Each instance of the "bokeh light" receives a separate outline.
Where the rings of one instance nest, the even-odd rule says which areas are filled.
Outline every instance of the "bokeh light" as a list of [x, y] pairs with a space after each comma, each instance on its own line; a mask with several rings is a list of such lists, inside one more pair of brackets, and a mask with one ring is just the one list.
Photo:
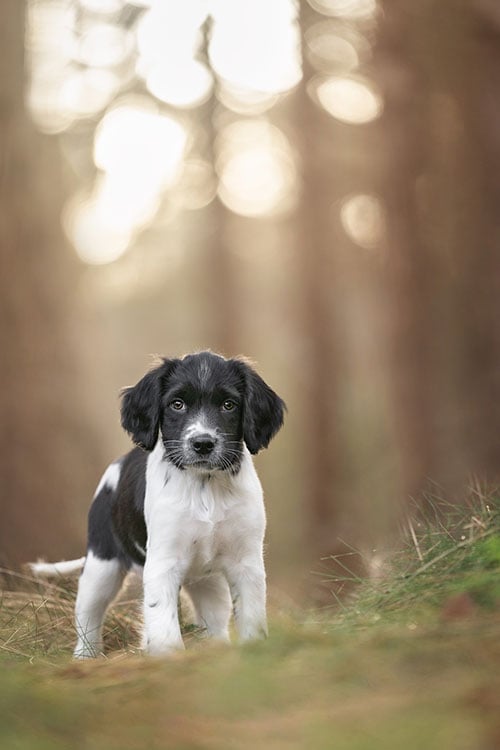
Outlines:
[[200, 28], [206, 17], [207, 9], [205, 3], [191, 0], [181, 4], [165, 0], [164, 2], [156, 3], [141, 16], [137, 29], [137, 42], [140, 59], [139, 67], [142, 72], [150, 65], [163, 61], [166, 65], [187, 59], [195, 55], [199, 49], [201, 42], [201, 35]]
[[230, 3], [214, 2], [210, 10], [214, 20], [209, 49], [210, 62], [217, 75], [233, 89], [233, 98], [236, 90], [243, 99], [246, 91], [270, 96], [285, 92], [297, 85], [302, 76], [300, 46], [300, 35], [297, 19], [297, 7], [291, 0], [276, 0], [272, 3], [258, 0], [249, 3], [244, 0], [234, 0]]
[[213, 87], [213, 78], [207, 67], [196, 59], [188, 59], [183, 64], [168, 67], [161, 63], [151, 66], [147, 74], [146, 83], [148, 90], [158, 99], [179, 108], [188, 108], [202, 104], [210, 97]]
[[201, 26], [206, 19], [208, 11], [207, 3], [202, 0], [190, 0], [181, 4], [173, 2], [154, 3], [142, 17], [138, 24], [137, 37], [139, 56], [136, 67], [137, 73], [144, 79], [149, 92], [159, 100], [176, 107], [185, 108], [198, 106], [207, 100], [211, 94], [213, 86], [213, 78], [206, 65], [197, 58], [202, 44]]
[[72, 118], [91, 116], [100, 112], [109, 104], [119, 87], [119, 79], [113, 71], [88, 68], [79, 70], [74, 68], [63, 81], [59, 90], [57, 102], [57, 109], [62, 113], [67, 112]]
[[171, 117], [160, 113], [146, 102], [141, 102], [119, 104], [106, 114], [96, 130], [94, 145], [94, 159], [97, 167], [121, 179], [136, 183], [140, 182], [143, 190], [147, 190], [149, 185], [158, 190], [171, 186], [179, 172], [187, 140], [187, 134], [183, 125]]
[[342, 203], [340, 209], [340, 219], [344, 230], [351, 240], [361, 247], [369, 249], [377, 247], [383, 238], [385, 231], [385, 212], [378, 197], [368, 194], [356, 194], [347, 197]]
[[92, 13], [101, 14], [113, 14], [119, 11], [123, 7], [125, 0], [78, 0], [80, 6], [84, 9]]
[[295, 205], [298, 194], [298, 178], [294, 155], [288, 141], [282, 132], [276, 127], [263, 120], [241, 120], [224, 127], [217, 140], [217, 169], [219, 176], [219, 197], [229, 209], [243, 216], [256, 217], [285, 214]]
[[115, 66], [121, 64], [130, 53], [134, 44], [132, 34], [123, 28], [111, 23], [97, 22], [89, 22], [82, 34], [78, 45], [77, 60], [84, 65], [100, 67]]
[[330, 115], [343, 122], [351, 124], [363, 124], [373, 121], [381, 115], [383, 108], [383, 99], [373, 83], [368, 78], [354, 77], [332, 77], [322, 78], [318, 76], [312, 79], [308, 88], [309, 92]]
[[353, 20], [361, 20], [373, 18], [376, 14], [378, 9], [376, 0], [308, 0], [309, 4], [318, 12], [326, 15]]
[[146, 100], [134, 99], [117, 105], [108, 112], [97, 127], [94, 142], [94, 162], [101, 173], [96, 180], [91, 196], [78, 196], [66, 207], [64, 226], [81, 259], [88, 263], [99, 264], [112, 262], [121, 256], [128, 248], [135, 232], [153, 220], [160, 205], [164, 191], [173, 186], [181, 174], [188, 135], [184, 126], [177, 120], [159, 112], [157, 108]]
[[327, 22], [322, 22], [312, 26], [305, 34], [309, 59], [316, 69], [329, 72], [341, 70], [348, 72], [356, 68], [359, 64], [359, 56], [356, 48], [351, 41], [340, 35], [336, 26]]
[[113, 262], [123, 255], [130, 243], [132, 236], [131, 230], [126, 228], [118, 229], [110, 224], [102, 206], [96, 198], [84, 199], [78, 195], [72, 199], [63, 212], [62, 223], [66, 233], [75, 248], [78, 255], [82, 261], [92, 265], [99, 265]]
[[280, 94], [250, 90], [244, 87], [235, 85], [225, 81], [220, 81], [217, 90], [217, 97], [221, 104], [228, 109], [240, 115], [255, 116], [261, 115], [272, 108], [279, 101]]
[[[63, 77], [51, 80], [52, 86], [47, 86], [47, 77], [37, 74], [32, 77], [26, 97], [26, 104], [31, 116], [37, 127], [42, 132], [48, 134], [58, 134], [69, 128], [75, 122], [75, 114], [70, 112], [67, 108], [61, 106], [61, 89], [67, 80]], [[55, 86], [56, 82], [60, 85]]]
[[355, 70], [370, 57], [371, 45], [367, 38], [363, 35], [352, 25], [330, 19], [326, 19], [311, 25], [305, 32], [305, 47], [307, 56], [313, 67], [318, 71], [327, 74], [342, 74], [349, 73]]

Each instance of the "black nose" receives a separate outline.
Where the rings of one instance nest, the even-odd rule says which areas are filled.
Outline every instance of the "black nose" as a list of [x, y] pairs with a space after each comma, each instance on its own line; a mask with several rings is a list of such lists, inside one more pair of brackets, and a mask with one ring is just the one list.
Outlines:
[[194, 451], [200, 455], [209, 455], [213, 450], [215, 446], [215, 441], [210, 435], [206, 434], [207, 435], [200, 435], [196, 437], [191, 439], [191, 444]]

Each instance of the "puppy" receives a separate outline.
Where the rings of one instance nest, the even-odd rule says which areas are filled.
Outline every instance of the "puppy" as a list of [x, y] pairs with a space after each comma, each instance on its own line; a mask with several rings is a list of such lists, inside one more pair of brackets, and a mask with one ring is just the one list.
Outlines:
[[263, 556], [263, 542], [266, 523], [262, 489], [250, 455], [266, 447], [283, 423], [285, 404], [246, 362], [206, 352], [165, 360], [122, 394], [121, 423], [137, 446], [108, 467], [98, 485], [89, 513], [87, 555], [79, 560], [53, 564], [37, 563], [31, 566], [36, 575], [66, 574], [83, 568], [77, 593], [75, 621], [78, 638], [74, 653], [77, 658], [96, 657], [102, 650], [102, 627], [106, 610], [121, 588], [126, 573], [133, 568], [143, 570], [144, 602], [144, 649], [151, 655], [161, 655], [184, 647], [178, 617], [178, 596], [182, 586], [192, 600], [197, 622], [212, 638], [229, 641], [228, 626], [232, 610], [240, 640], [260, 638], [266, 635], [266, 580]]

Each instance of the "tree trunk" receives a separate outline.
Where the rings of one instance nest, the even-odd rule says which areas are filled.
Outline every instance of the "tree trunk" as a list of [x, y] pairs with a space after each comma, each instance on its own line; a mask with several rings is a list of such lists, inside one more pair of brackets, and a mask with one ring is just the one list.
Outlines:
[[60, 226], [63, 178], [57, 140], [36, 133], [24, 109], [24, 4], [18, 0], [6, 0], [2, 8], [2, 23], [0, 27], [0, 54], [3, 79], [0, 103], [1, 184], [0, 235], [2, 267], [0, 278], [0, 319], [2, 363], [0, 378], [1, 437], [0, 454], [1, 496], [0, 561], [2, 565], [14, 565], [38, 555], [68, 556], [82, 553], [88, 497], [99, 463], [98, 450], [86, 424], [84, 378], [78, 360], [78, 342], [82, 332], [75, 324], [75, 290], [77, 267], [64, 243]]
[[394, 410], [400, 438], [400, 453], [405, 495], [418, 497], [430, 477], [439, 483], [447, 496], [458, 500], [469, 478], [474, 474], [487, 481], [497, 481], [499, 469], [500, 340], [499, 335], [500, 223], [498, 217], [500, 151], [498, 89], [500, 78], [500, 18], [487, 17], [488, 3], [461, 3], [439, 0], [416, 3], [385, 3], [375, 60], [378, 66], [379, 81], [386, 95], [386, 137], [394, 144], [397, 155], [386, 170], [382, 191], [387, 205], [390, 243], [387, 291]]

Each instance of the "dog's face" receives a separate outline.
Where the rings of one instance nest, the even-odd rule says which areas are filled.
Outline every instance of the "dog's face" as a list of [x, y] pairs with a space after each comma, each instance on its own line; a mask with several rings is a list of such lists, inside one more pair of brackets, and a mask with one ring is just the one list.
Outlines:
[[147, 450], [152, 450], [160, 435], [168, 459], [180, 469], [192, 468], [202, 471], [238, 471], [244, 442], [252, 454], [266, 446], [283, 423], [284, 403], [248, 364], [238, 359], [227, 359], [209, 352], [201, 352], [181, 359], [164, 360], [162, 365], [151, 371], [135, 386], [124, 391], [122, 406], [122, 424], [137, 444]]
[[227, 361], [215, 355], [199, 355], [187, 356], [173, 371], [167, 381], [161, 402], [160, 430], [167, 457], [179, 468], [194, 467], [203, 470], [237, 470], [240, 462], [243, 436], [242, 423], [243, 390], [240, 377], [236, 369]]

